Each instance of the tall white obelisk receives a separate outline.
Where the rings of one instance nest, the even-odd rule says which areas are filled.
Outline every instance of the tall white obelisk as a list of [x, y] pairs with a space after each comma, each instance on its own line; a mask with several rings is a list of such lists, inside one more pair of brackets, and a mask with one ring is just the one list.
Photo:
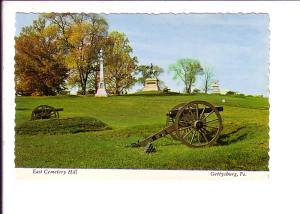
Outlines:
[[100, 53], [100, 61], [99, 78], [99, 84], [97, 92], [95, 95], [96, 96], [102, 96], [106, 97], [107, 95], [107, 93], [105, 89], [104, 76], [103, 59], [103, 52], [101, 48]]

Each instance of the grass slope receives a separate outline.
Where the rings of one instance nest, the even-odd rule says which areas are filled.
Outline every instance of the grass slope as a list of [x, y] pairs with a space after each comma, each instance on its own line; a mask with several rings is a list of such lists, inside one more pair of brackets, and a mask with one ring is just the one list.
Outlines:
[[[32, 109], [37, 106], [43, 104], [64, 108], [64, 112], [60, 112], [61, 118], [83, 117], [90, 116], [107, 124], [113, 129], [93, 132], [70, 134], [70, 133], [54, 135], [46, 134], [28, 134], [24, 135], [16, 134], [15, 150], [16, 156], [15, 162], [17, 167], [51, 167], [74, 168], [132, 168], [155, 169], [203, 169], [226, 170], [268, 170], [268, 143], [269, 139], [268, 132], [268, 100], [264, 98], [196, 94], [198, 95], [146, 96], [125, 96], [101, 98], [97, 97], [68, 96], [56, 97], [16, 97], [16, 122], [17, 126], [29, 120]], [[164, 127], [165, 121], [165, 113], [171, 108], [181, 102], [188, 102], [194, 100], [205, 100], [215, 104], [224, 106], [224, 110], [221, 114], [224, 121], [224, 129], [217, 146], [195, 149], [187, 147], [168, 137], [162, 138], [155, 142], [157, 152], [152, 154], [145, 154], [142, 148], [126, 148], [125, 145], [135, 142]], [[224, 98], [226, 103], [220, 102]]]

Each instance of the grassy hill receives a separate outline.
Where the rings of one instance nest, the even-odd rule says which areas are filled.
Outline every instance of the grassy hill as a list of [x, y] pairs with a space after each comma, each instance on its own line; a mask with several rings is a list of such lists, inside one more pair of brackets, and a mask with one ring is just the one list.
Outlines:
[[[137, 96], [131, 95], [105, 98], [76, 96], [40, 97], [16, 97], [16, 128], [35, 122], [29, 121], [32, 109], [39, 105], [44, 104], [65, 109], [60, 113], [61, 119], [89, 117], [108, 125], [110, 128], [88, 132], [69, 132], [45, 133], [35, 132], [22, 134], [16, 133], [15, 151], [16, 157], [15, 162], [17, 167], [93, 168], [131, 168], [154, 169], [203, 169], [226, 170], [268, 170], [268, 143], [269, 139], [268, 130], [269, 105], [267, 98], [253, 97], [210, 95], [199, 94], [193, 95], [186, 95], [170, 94], [170, 96], [156, 96], [137, 94]], [[128, 148], [124, 145], [136, 142], [161, 129], [165, 124], [165, 115], [168, 110], [179, 103], [194, 100], [205, 100], [217, 105], [224, 105], [224, 110], [221, 114], [223, 119], [224, 129], [217, 146], [196, 149], [187, 147], [179, 142], [167, 137], [158, 140], [154, 143], [157, 153], [146, 154], [142, 148]], [[220, 102], [224, 98], [226, 103]]]

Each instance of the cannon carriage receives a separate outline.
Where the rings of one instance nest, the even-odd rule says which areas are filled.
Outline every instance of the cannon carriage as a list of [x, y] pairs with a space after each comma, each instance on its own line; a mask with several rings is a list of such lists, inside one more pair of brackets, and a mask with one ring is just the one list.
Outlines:
[[220, 112], [224, 110], [222, 106], [215, 106], [208, 102], [198, 100], [200, 101], [192, 101], [188, 103], [182, 103], [174, 107], [166, 113], [167, 118], [166, 123], [166, 127], [158, 132], [153, 134], [141, 141], [137, 141], [139, 142], [131, 145], [134, 146], [146, 146], [145, 148], [146, 152], [154, 152], [155, 150], [154, 145], [153, 147], [152, 142], [164, 136], [169, 135], [175, 140], [179, 140], [184, 144], [190, 147], [196, 148], [214, 144], [217, 140], [223, 128]]
[[55, 108], [51, 106], [47, 105], [40, 105], [33, 109], [31, 116], [31, 120], [46, 119], [60, 118], [59, 117], [59, 111], [63, 111], [65, 109], [61, 108]]

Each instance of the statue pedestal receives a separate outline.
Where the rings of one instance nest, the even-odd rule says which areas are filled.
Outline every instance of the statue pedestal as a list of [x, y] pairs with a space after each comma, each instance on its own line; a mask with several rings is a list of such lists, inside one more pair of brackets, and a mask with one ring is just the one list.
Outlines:
[[155, 78], [147, 78], [145, 81], [145, 85], [143, 91], [159, 91], [158, 84], [159, 80]]
[[218, 83], [219, 82], [214, 82], [211, 86], [211, 93], [214, 94], [220, 94], [220, 89]]
[[98, 88], [97, 93], [96, 92], [95, 96], [100, 97], [107, 97], [107, 93], [105, 89], [103, 88]]

